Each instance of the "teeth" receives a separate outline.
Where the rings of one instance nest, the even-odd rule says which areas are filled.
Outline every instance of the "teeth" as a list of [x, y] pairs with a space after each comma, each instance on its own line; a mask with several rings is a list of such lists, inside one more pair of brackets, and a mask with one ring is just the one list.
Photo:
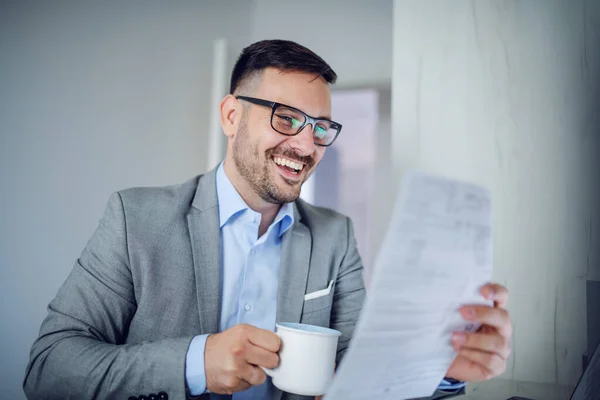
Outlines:
[[274, 160], [276, 164], [289, 167], [290, 168], [301, 171], [303, 168], [303, 164], [297, 163], [293, 161], [280, 157], [274, 157]]

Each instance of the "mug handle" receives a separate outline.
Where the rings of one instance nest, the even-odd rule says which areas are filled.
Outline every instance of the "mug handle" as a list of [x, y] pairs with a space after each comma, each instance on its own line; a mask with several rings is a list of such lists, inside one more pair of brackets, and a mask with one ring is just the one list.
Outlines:
[[[266, 374], [272, 378], [276, 378], [277, 372], [279, 368], [280, 367], [276, 367], [272, 369], [267, 368], [260, 366], [259, 366]], [[277, 332], [273, 332], [277, 335], [281, 338], [281, 335]], [[279, 353], [278, 354], [279, 356]]]

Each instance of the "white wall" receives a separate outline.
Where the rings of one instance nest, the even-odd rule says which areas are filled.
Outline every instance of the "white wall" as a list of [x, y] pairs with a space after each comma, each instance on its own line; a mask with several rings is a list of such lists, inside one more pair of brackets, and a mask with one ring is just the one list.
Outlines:
[[21, 384], [30, 346], [37, 335], [47, 305], [68, 273], [95, 228], [111, 192], [131, 186], [175, 184], [200, 173], [205, 169], [212, 60], [212, 41], [218, 37], [227, 37], [234, 47], [247, 38], [250, 27], [246, 17], [251, 14], [252, 2], [213, 0], [198, 2], [179, 2], [147, 1], [140, 3], [125, 2], [31, 1], [4, 3], [0, 6], [0, 319], [0, 399], [22, 399]]
[[526, 381], [574, 384], [581, 371], [581, 357], [585, 349], [585, 279], [600, 276], [600, 234], [600, 204], [598, 171], [600, 166], [600, 5], [596, 0], [532, 1], [412, 1], [396, 0], [394, 9], [392, 130], [396, 178], [408, 167], [418, 167], [429, 171], [482, 183], [492, 190], [494, 198], [495, 279], [511, 289], [511, 310], [515, 326], [514, 351], [505, 377]]
[[255, 0], [255, 6], [252, 25], [252, 31], [248, 43], [259, 40], [276, 38], [296, 41], [314, 51], [327, 61], [339, 76], [337, 87], [368, 86], [388, 86], [391, 80], [393, 4], [392, 0], [305, 0], [301, 2], [274, 0]]

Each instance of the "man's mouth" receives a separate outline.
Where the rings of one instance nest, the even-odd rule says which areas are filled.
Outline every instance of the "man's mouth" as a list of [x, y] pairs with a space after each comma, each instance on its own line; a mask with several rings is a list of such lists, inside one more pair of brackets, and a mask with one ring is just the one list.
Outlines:
[[285, 172], [289, 174], [296, 175], [300, 174], [300, 172], [304, 169], [305, 165], [302, 163], [282, 157], [274, 156], [273, 160], [278, 167]]

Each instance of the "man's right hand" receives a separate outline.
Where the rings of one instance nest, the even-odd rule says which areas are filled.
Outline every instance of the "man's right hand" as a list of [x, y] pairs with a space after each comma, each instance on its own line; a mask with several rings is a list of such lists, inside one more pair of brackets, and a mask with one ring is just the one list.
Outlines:
[[266, 376], [263, 370], [259, 366], [267, 368], [275, 368], [279, 362], [278, 352], [282, 341], [274, 332], [257, 328], [251, 325], [241, 324], [233, 327], [221, 333], [209, 335], [206, 342], [204, 355], [205, 359], [206, 388], [211, 392], [218, 394], [230, 394], [248, 389], [252, 386], [264, 383]]

